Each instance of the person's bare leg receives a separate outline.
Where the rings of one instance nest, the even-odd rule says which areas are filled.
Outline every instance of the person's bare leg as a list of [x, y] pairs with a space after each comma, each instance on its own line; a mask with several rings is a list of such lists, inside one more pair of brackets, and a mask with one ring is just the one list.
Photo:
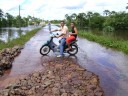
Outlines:
[[69, 43], [68, 44], [67, 42], [68, 48], [65, 50], [68, 51], [72, 48], [71, 47]]

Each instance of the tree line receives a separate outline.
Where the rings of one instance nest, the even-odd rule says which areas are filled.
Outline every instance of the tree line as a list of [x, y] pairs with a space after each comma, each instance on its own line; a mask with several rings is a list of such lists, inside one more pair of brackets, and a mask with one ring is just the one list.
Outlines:
[[3, 9], [0, 9], [0, 28], [3, 27], [25, 27], [29, 25], [35, 25], [33, 24], [39, 25], [40, 23], [41, 21], [42, 23], [42, 20], [38, 18], [30, 16], [30, 15], [26, 17], [22, 17], [18, 15], [19, 16], [14, 16], [8, 13], [3, 14], [5, 13], [1, 10]]
[[[65, 15], [66, 21], [68, 25], [72, 22], [75, 22], [76, 23], [78, 28], [83, 29], [87, 28], [96, 29], [94, 28], [101, 30], [106, 30], [110, 31], [117, 30], [128, 30], [128, 13], [124, 11], [122, 12], [118, 12], [114, 11], [104, 10], [103, 13], [103, 15], [99, 14], [101, 13], [93, 12], [90, 11], [86, 13], [80, 13], [78, 14], [74, 13], [70, 15], [67, 14]], [[126, 10], [128, 7], [127, 5]]]

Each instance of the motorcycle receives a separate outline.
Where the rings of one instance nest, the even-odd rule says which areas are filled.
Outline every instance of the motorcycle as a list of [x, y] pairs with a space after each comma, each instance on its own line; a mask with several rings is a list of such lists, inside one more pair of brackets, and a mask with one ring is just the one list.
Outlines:
[[[50, 51], [51, 50], [54, 52], [59, 52], [60, 50], [59, 51], [59, 46], [53, 42], [53, 39], [57, 37], [58, 34], [59, 36], [58, 32], [57, 34], [54, 34], [50, 32], [50, 38], [45, 44], [44, 43], [40, 49], [40, 54], [43, 55], [47, 55]], [[65, 50], [69, 47], [68, 46], [65, 42], [64, 49], [64, 53], [68, 53], [70, 55], [74, 55], [78, 53], [78, 46], [76, 42], [78, 41], [76, 40], [75, 40], [70, 43], [71, 49], [68, 51]], [[59, 42], [60, 44], [60, 41]]]

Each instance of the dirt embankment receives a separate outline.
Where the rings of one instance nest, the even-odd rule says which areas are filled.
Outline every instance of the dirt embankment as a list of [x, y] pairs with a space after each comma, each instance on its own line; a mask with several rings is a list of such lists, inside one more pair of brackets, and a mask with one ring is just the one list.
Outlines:
[[10, 69], [12, 66], [12, 62], [14, 61], [15, 57], [19, 55], [21, 51], [22, 48], [19, 46], [15, 46], [12, 48], [6, 48], [0, 51], [0, 76], [2, 76], [3, 75], [5, 70]]
[[45, 70], [37, 72], [35, 72], [29, 75], [24, 78], [20, 79], [17, 83], [13, 84], [2, 90], [1, 89], [0, 96], [104, 96], [103, 91], [99, 85], [99, 81], [98, 76], [82, 68], [77, 64], [74, 61], [66, 59], [67, 58], [61, 58], [54, 60], [50, 60], [50, 61], [46, 63], [42, 63], [45, 68]]

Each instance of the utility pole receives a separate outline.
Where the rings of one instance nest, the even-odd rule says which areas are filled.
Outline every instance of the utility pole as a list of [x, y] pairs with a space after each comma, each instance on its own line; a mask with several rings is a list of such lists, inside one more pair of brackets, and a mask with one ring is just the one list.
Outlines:
[[20, 15], [20, 4], [19, 6], [19, 17]]
[[21, 21], [20, 10], [20, 4], [19, 6], [19, 29], [21, 26]]
[[3, 22], [2, 20], [4, 20], [2, 18], [3, 14], [4, 13], [0, 12], [0, 20], [1, 22], [0, 27], [3, 27], [3, 23], [2, 25]]

